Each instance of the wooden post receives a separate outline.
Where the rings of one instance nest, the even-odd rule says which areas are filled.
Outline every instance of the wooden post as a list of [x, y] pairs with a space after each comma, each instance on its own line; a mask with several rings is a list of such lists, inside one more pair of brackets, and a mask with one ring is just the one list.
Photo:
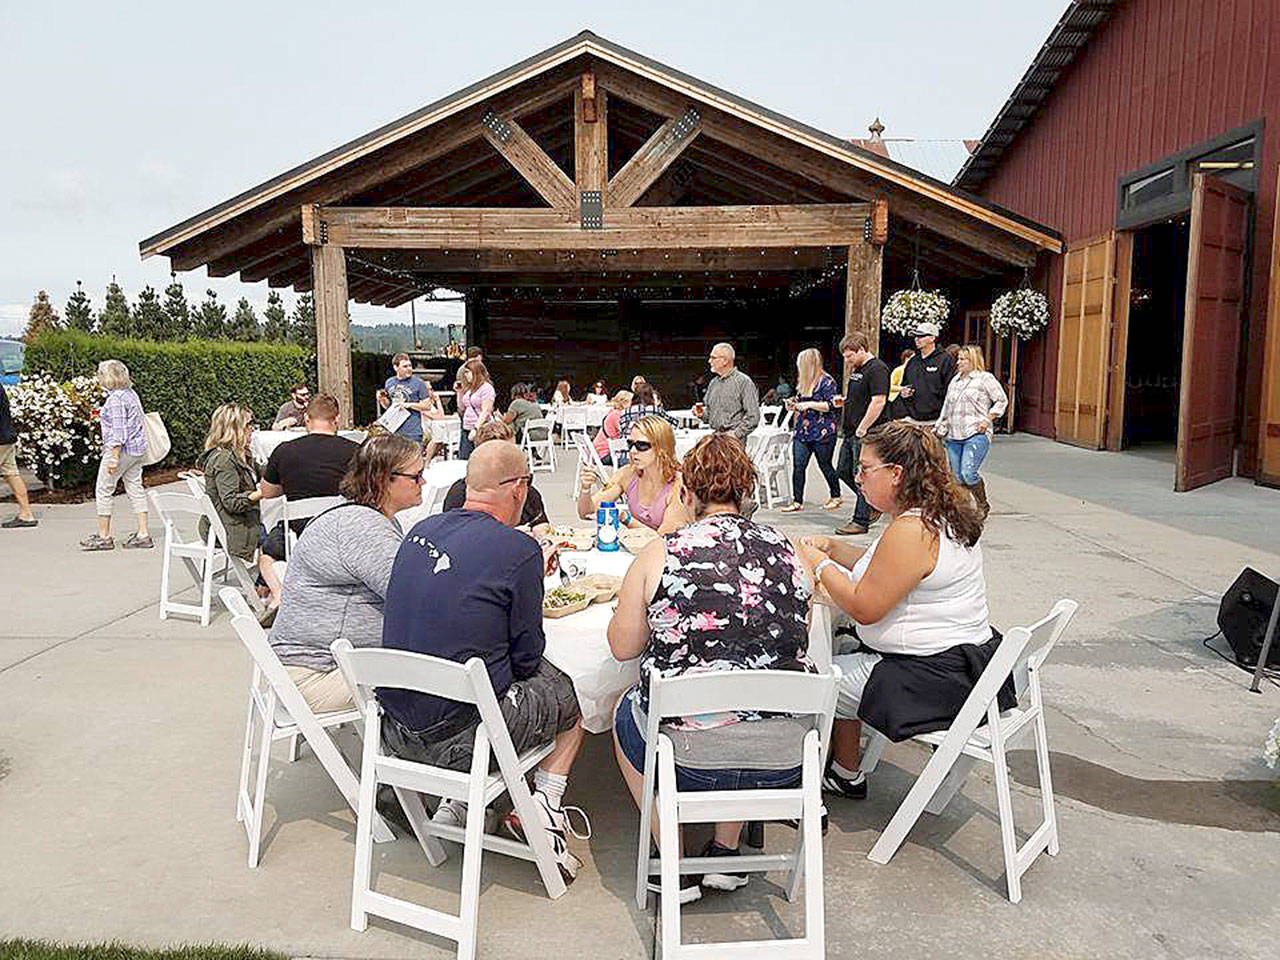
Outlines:
[[1012, 336], [1009, 381], [1009, 395], [1006, 416], [1007, 431], [1011, 436], [1015, 431], [1015, 422], [1017, 398], [1018, 363], [1018, 351], [1019, 339], [1016, 335]]
[[[871, 352], [878, 357], [880, 352], [880, 321], [883, 248], [868, 241], [859, 241], [848, 248], [844, 334], [849, 335], [859, 331], [867, 335]], [[846, 385], [851, 372], [846, 365], [843, 378]]]
[[348, 305], [348, 292], [345, 254], [342, 247], [325, 244], [311, 246], [312, 287], [316, 328], [319, 391], [333, 395], [339, 404], [341, 426], [350, 427], [353, 423], [353, 398]]

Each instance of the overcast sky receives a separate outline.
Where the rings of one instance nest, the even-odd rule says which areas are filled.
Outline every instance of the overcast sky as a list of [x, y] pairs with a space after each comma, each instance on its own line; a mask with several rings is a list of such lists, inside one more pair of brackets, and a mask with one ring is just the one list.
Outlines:
[[[502, 0], [466, 3], [224, 1], [216, 4], [65, 2], [0, 2], [0, 334], [21, 332], [36, 290], [46, 289], [60, 312], [79, 278], [97, 307], [113, 273], [132, 300], [146, 283], [161, 289], [168, 281], [168, 259], [139, 260], [138, 241], [306, 160], [585, 29], [841, 137], [863, 135], [875, 115], [886, 124], [886, 137], [978, 138], [1066, 6], [1066, 0], [915, 0], [911, 5], [859, 0], [734, 0], [725, 3], [655, 0], [625, 6], [548, 0], [535, 4]], [[268, 285], [207, 278], [203, 269], [180, 275], [193, 302], [211, 286], [226, 303], [246, 295], [261, 308]], [[392, 311], [353, 305], [352, 318], [366, 323], [408, 318], [408, 306]], [[418, 316], [456, 322], [457, 305], [419, 305]]]

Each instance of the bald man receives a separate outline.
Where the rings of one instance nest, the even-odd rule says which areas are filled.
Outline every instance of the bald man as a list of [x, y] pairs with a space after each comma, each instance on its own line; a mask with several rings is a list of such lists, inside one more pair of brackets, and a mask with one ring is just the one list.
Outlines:
[[[582, 862], [568, 850], [562, 800], [570, 769], [584, 738], [576, 695], [569, 677], [542, 658], [545, 645], [542, 622], [543, 578], [551, 559], [532, 537], [513, 529], [521, 514], [531, 477], [526, 456], [510, 441], [494, 440], [477, 447], [468, 462], [464, 506], [423, 519], [408, 532], [394, 562], [385, 601], [383, 647], [427, 654], [462, 663], [479, 656], [484, 662], [517, 753], [554, 741], [554, 750], [535, 770], [533, 799], [565, 882], [572, 882]], [[461, 771], [470, 770], [478, 716], [473, 708], [445, 699], [409, 691], [381, 688], [377, 693], [387, 715], [382, 732], [387, 747], [398, 756]], [[467, 814], [465, 803], [445, 801], [432, 817], [435, 822], [464, 826]], [[525, 840], [523, 824], [510, 815], [503, 825], [519, 839]]]
[[745, 444], [746, 438], [760, 424], [758, 393], [753, 381], [736, 367], [736, 352], [731, 344], [720, 342], [711, 348], [708, 363], [713, 376], [707, 386], [704, 401], [695, 407], [695, 413], [715, 431], [731, 433]]

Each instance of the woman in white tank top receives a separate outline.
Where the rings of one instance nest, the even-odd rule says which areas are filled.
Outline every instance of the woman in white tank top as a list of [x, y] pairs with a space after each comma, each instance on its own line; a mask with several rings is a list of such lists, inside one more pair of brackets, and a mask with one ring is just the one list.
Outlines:
[[866, 796], [865, 780], [858, 774], [860, 715], [893, 739], [947, 726], [958, 710], [981, 669], [993, 651], [979, 538], [983, 521], [973, 501], [952, 475], [941, 441], [929, 431], [899, 420], [869, 431], [860, 449], [857, 479], [867, 501], [891, 519], [886, 530], [866, 549], [826, 536], [803, 537], [798, 549], [824, 591], [856, 622], [863, 649], [834, 657], [844, 673], [832, 736], [832, 762], [823, 781], [828, 790], [852, 797]]

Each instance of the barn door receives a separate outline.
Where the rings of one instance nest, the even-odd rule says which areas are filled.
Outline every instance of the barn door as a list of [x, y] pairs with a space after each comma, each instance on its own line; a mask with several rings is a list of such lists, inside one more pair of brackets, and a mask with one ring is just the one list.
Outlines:
[[[1280, 485], [1280, 204], [1277, 204], [1275, 225], [1273, 229], [1270, 268], [1270, 288], [1266, 319], [1266, 329], [1257, 477], [1260, 482], [1272, 485]], [[1280, 197], [1280, 170], [1278, 170], [1278, 193]]]
[[1181, 371], [1175, 490], [1189, 490], [1233, 475], [1239, 388], [1237, 378], [1251, 214], [1251, 195], [1212, 176], [1196, 173], [1193, 188]]
[[1115, 233], [1110, 232], [1102, 236], [1072, 245], [1064, 256], [1062, 307], [1059, 341], [1055, 427], [1057, 440], [1098, 450], [1104, 445], [1113, 293], [1115, 278]]

